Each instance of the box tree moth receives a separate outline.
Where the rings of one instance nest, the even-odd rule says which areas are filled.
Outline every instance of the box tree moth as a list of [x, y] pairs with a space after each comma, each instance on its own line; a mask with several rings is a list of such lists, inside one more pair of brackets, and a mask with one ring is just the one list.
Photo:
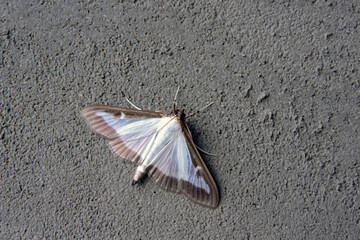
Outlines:
[[[204, 163], [194, 143], [189, 129], [185, 122], [186, 117], [183, 109], [175, 109], [175, 99], [174, 102], [174, 110], [170, 112], [164, 111], [151, 111], [136, 109], [124, 108], [112, 106], [98, 105], [89, 106], [82, 110], [81, 114], [93, 131], [102, 135], [106, 138], [112, 150], [123, 159], [130, 160], [138, 165], [135, 175], [133, 179], [133, 184], [138, 183], [146, 174], [152, 178], [158, 186], [167, 191], [183, 194], [196, 203], [209, 208], [216, 208], [219, 201], [219, 195], [217, 187], [212, 177]], [[194, 115], [190, 113], [187, 117]]]

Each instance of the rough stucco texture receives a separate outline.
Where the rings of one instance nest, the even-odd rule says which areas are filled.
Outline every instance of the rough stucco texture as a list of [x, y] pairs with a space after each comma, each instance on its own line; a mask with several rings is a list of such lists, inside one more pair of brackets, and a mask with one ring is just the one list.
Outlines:
[[[1, 239], [105, 238], [132, 239], [357, 239], [360, 233], [359, 167], [360, 65], [360, 5], [358, 1], [259, 1], [199, 1], [12, 1], [0, 3], [0, 124], [1, 200], [0, 231]], [[202, 155], [221, 192], [220, 206], [214, 210], [202, 208], [180, 195], [163, 192], [149, 179], [139, 186], [132, 187], [131, 182], [136, 166], [115, 156], [108, 148], [105, 139], [91, 132], [78, 113], [84, 107], [96, 103], [129, 107], [123, 95], [144, 109], [170, 109], [177, 86], [181, 87], [177, 103], [189, 113], [214, 100], [214, 105], [188, 120], [196, 145], [217, 156]]]

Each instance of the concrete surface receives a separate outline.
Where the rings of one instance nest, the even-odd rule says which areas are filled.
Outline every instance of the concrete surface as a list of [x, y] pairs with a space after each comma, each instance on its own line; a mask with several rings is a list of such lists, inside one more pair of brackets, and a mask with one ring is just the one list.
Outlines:
[[[359, 127], [360, 105], [359, 79], [360, 47], [360, 1], [315, 1], [241, 1], [121, 1], [3, 1], [0, 5], [0, 28], [1, 128], [0, 132], [1, 182], [1, 239], [71, 239], [75, 238], [156, 239], [358, 239], [360, 232], [359, 167], [360, 153]], [[194, 204], [183, 196], [163, 192], [150, 180], [139, 186], [131, 187], [131, 181], [136, 167], [118, 158], [109, 150], [104, 139], [92, 132], [78, 114], [82, 108], [95, 103], [128, 106], [121, 91], [137, 105], [147, 109], [171, 109], [172, 100], [178, 84], [182, 87], [177, 101], [190, 112], [200, 108], [210, 101], [215, 101], [214, 105], [188, 121], [196, 142], [202, 149], [219, 155], [203, 157], [218, 185], [221, 195], [220, 206], [213, 211]]]

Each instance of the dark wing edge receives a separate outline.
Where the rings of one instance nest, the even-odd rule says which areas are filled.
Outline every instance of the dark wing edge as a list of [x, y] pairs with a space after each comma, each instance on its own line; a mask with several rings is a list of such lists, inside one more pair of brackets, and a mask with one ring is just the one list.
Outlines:
[[[191, 163], [189, 163], [191, 167], [187, 169], [188, 179], [184, 179], [179, 176], [174, 177], [181, 167], [180, 160], [176, 158], [177, 153], [171, 151], [178, 148], [171, 147], [180, 143], [178, 142], [169, 144], [154, 162], [153, 164], [148, 166], [147, 170], [150, 176], [160, 188], [166, 191], [183, 194], [192, 201], [202, 206], [214, 209], [218, 206], [219, 200], [219, 193], [216, 184], [203, 161], [192, 140], [190, 131], [185, 123], [181, 123], [181, 130], [178, 132], [184, 136], [184, 145], [188, 150]], [[205, 191], [204, 181], [209, 187], [209, 192]], [[182, 164], [188, 164], [186, 157], [182, 161], [187, 161]], [[200, 168], [197, 172], [198, 167]]]
[[[210, 193], [208, 194], [205, 192], [200, 190], [196, 187], [190, 183], [184, 183], [182, 192], [190, 199], [204, 206], [214, 209], [218, 206], [219, 202], [219, 194], [217, 186], [212, 176], [207, 168], [192, 139], [191, 133], [188, 127], [185, 122], [182, 122], [182, 128], [185, 138], [186, 144], [189, 150], [191, 157], [192, 162], [194, 167], [201, 166], [201, 174], [205, 179], [205, 181], [209, 184], [210, 188]], [[200, 202], [196, 199], [201, 196], [206, 203], [206, 205]]]
[[[191, 171], [196, 172], [197, 181], [189, 179], [189, 181], [169, 176], [163, 173], [168, 172], [176, 173], [179, 167], [177, 164], [171, 164], [172, 161], [161, 161], [155, 165], [161, 165], [160, 169], [155, 166], [150, 166], [147, 170], [150, 176], [155, 180], [156, 184], [164, 190], [177, 193], [183, 193], [187, 198], [200, 205], [213, 209], [217, 207], [219, 203], [219, 193], [216, 184], [201, 157], [192, 139], [191, 133], [185, 122], [181, 121], [180, 126], [179, 133], [184, 136], [186, 146], [189, 153], [192, 167]], [[134, 141], [131, 146], [125, 145], [126, 140], [122, 139], [114, 128], [101, 117], [97, 113], [101, 112], [113, 115], [115, 120], [120, 119], [124, 113], [126, 120], [134, 120], [152, 118], [161, 118], [168, 113], [165, 111], [151, 111], [126, 108], [122, 108], [114, 106], [100, 105], [94, 105], [85, 108], [81, 111], [81, 115], [85, 120], [94, 132], [98, 133], [107, 138], [110, 146], [114, 152], [122, 158], [133, 161], [139, 165], [142, 161], [137, 152], [148, 144], [145, 138], [141, 141]], [[210, 191], [207, 192], [199, 181], [199, 175], [209, 187]], [[171, 144], [168, 149], [164, 147], [164, 151], [172, 151]], [[162, 153], [171, 157], [172, 152]], [[200, 185], [201, 187], [195, 186]]]
[[127, 119], [133, 119], [156, 118], [160, 118], [166, 113], [163, 111], [155, 112], [153, 111], [141, 110], [126, 108], [122, 108], [114, 106], [100, 105], [93, 105], [83, 109], [81, 112], [81, 115], [85, 120], [94, 132], [98, 133], [109, 139], [114, 139], [118, 137], [118, 135], [115, 130], [108, 125], [101, 117], [96, 115], [96, 113], [101, 112], [105, 112], [113, 115], [117, 118], [119, 118], [123, 112]]
[[[118, 107], [114, 106], [100, 105], [93, 105], [83, 109], [81, 112], [81, 115], [93, 131], [107, 138], [110, 148], [118, 155], [122, 158], [132, 161], [136, 163], [140, 164], [142, 161], [138, 153], [126, 145], [124, 139], [121, 138], [114, 128], [105, 121], [103, 117], [97, 115], [97, 113], [102, 112], [110, 114], [119, 119], [123, 113], [126, 120], [146, 119], [151, 118], [159, 118], [163, 117], [166, 112], [164, 111], [160, 111], [156, 112], [152, 111], [123, 108]], [[131, 145], [134, 146], [138, 145], [137, 149], [143, 148], [146, 144], [147, 139], [143, 138], [132, 142]]]

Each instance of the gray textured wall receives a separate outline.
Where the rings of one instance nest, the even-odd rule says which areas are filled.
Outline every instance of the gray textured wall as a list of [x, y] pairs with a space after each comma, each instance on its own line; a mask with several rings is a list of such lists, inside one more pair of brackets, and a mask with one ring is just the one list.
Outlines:
[[[8, 1], [0, 4], [0, 86], [1, 230], [1, 239], [60, 238], [187, 239], [294, 239], [357, 239], [360, 233], [359, 170], [360, 150], [359, 130], [360, 102], [359, 82], [360, 42], [360, 1], [315, 1], [285, 1], [177, 1], [137, 1], [131, 2], [95, 1], [65, 2], [55, 1]], [[196, 145], [219, 156], [202, 156], [218, 185], [221, 195], [219, 208], [212, 210], [196, 205], [183, 196], [163, 192], [150, 180], [139, 186], [131, 187], [131, 180], [136, 167], [116, 157], [109, 149], [104, 139], [91, 132], [79, 115], [81, 108], [95, 103], [128, 106], [120, 91], [143, 109], [171, 109], [172, 100], [178, 85], [182, 88], [177, 101], [190, 112], [203, 106], [210, 101], [215, 101], [215, 105], [188, 120]]]

